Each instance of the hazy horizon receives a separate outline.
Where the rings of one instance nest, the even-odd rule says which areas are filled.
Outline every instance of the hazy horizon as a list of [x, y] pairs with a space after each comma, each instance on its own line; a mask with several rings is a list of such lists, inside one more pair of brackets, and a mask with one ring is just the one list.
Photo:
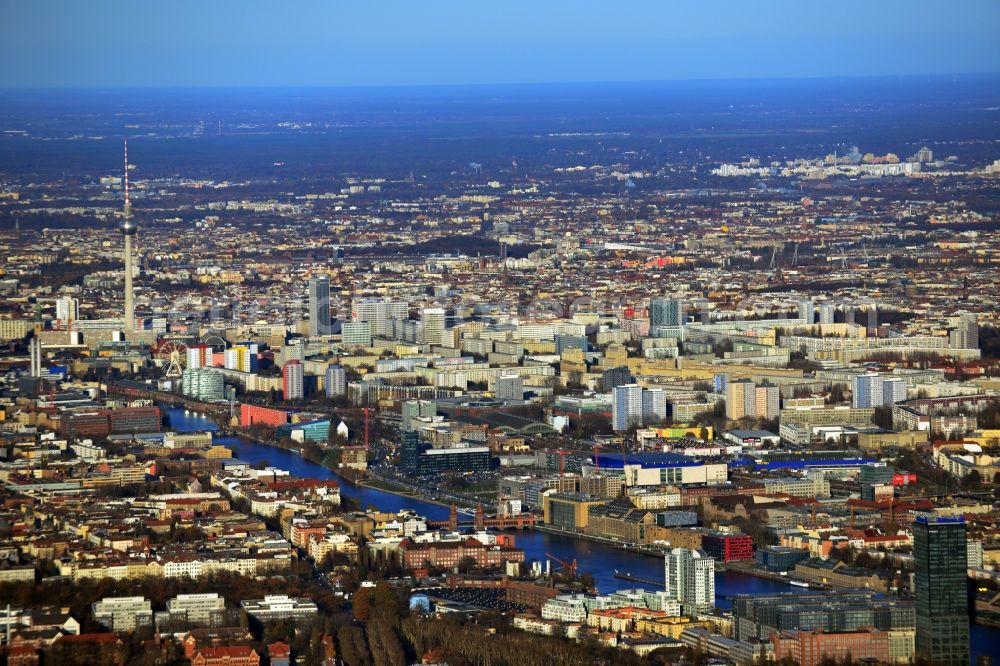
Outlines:
[[783, 83], [833, 81], [851, 82], [882, 81], [916, 82], [922, 79], [937, 81], [952, 79], [963, 82], [973, 82], [980, 80], [1000, 79], [1000, 69], [994, 71], [912, 74], [871, 74], [796, 76], [764, 76], [662, 79], [517, 81], [486, 83], [465, 82], [443, 83], [383, 84], [269, 84], [247, 85], [197, 84], [40, 86], [26, 85], [0, 85], [0, 91], [15, 92], [27, 91], [50, 92], [95, 91], [150, 91], [161, 90], [222, 91], [228, 90], [251, 91], [294, 90], [339, 91], [364, 90], [394, 90], [512, 88], [539, 88], [548, 86], [567, 87], [596, 86], [640, 86], [647, 85], [737, 83], [749, 82], [762, 83]]
[[0, 3], [0, 87], [261, 87], [294, 86], [345, 87], [709, 80], [960, 74], [1000, 72], [1000, 3], [981, 0], [948, 5], [925, 0], [867, 3], [857, 0], [826, 4], [778, 1], [762, 5], [724, 0], [706, 4], [665, 3], [639, 0], [620, 5], [584, 1], [536, 3], [515, 0], [499, 8], [439, 0], [416, 4], [389, 1], [376, 6], [305, 1], [279, 5], [259, 1], [200, 4], [188, 1], [138, 6], [118, 0], [76, 3], [63, 0]]

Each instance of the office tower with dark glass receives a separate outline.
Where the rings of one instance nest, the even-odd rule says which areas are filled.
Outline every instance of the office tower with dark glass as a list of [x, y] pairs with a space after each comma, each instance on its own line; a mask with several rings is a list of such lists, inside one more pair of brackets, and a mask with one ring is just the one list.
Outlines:
[[916, 657], [928, 663], [946, 665], [967, 665], [970, 659], [969, 616], [967, 593], [967, 563], [966, 526], [962, 517], [918, 516], [913, 525], [913, 546], [915, 563], [916, 625]]
[[330, 280], [327, 276], [312, 277], [309, 282], [309, 333], [312, 337], [330, 334], [331, 329], [330, 322]]

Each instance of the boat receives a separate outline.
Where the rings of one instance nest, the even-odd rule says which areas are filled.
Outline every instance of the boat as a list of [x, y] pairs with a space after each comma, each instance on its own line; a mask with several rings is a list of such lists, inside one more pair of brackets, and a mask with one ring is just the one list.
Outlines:
[[809, 588], [809, 584], [803, 581], [795, 580], [789, 580], [788, 583], [793, 586], [805, 588]]
[[659, 580], [633, 575], [631, 573], [625, 572], [615, 569], [613, 572], [613, 576], [618, 579], [641, 583], [656, 586], [662, 586], [663, 582]]

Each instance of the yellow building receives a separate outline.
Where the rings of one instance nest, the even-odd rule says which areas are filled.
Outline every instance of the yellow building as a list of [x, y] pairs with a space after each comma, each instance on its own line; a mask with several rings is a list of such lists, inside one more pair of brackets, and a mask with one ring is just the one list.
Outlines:
[[634, 620], [630, 608], [614, 608], [612, 609], [595, 609], [588, 613], [586, 621], [587, 625], [596, 627], [602, 631], [608, 631], [616, 633], [621, 633], [631, 630]]
[[[628, 366], [631, 373], [636, 376], [656, 376], [695, 381], [700, 380], [712, 381], [719, 371], [719, 366], [700, 360], [686, 361], [683, 357], [679, 359], [648, 359], [637, 357], [628, 359]], [[750, 365], [734, 365], [725, 365], [725, 371], [729, 376], [731, 381], [744, 378], [759, 381], [769, 378], [803, 378], [803, 371], [799, 369], [772, 368]]]
[[873, 451], [877, 452], [889, 447], [900, 448], [914, 448], [928, 443], [927, 431], [921, 430], [906, 430], [898, 432], [881, 432], [859, 433], [858, 442], [860, 448], [865, 451]]
[[755, 390], [755, 385], [750, 381], [744, 381], [741, 380], [729, 382], [726, 390], [726, 418], [730, 420], [737, 420], [747, 416], [754, 416], [754, 414], [748, 414], [746, 408], [748, 402], [755, 404], [755, 397], [752, 395]]
[[221, 445], [215, 445], [199, 452], [199, 455], [208, 459], [229, 459], [233, 457], [232, 451]]
[[710, 631], [713, 629], [711, 623], [703, 621], [698, 621], [688, 617], [666, 617], [660, 618], [640, 619], [636, 621], [636, 630], [645, 633], [668, 637], [676, 640], [680, 638], [681, 633], [687, 629], [698, 627], [702, 627]]
[[979, 430], [964, 436], [964, 441], [976, 443], [983, 447], [994, 446], [1000, 444], [1000, 429], [986, 429]]
[[33, 321], [26, 319], [0, 319], [0, 340], [20, 340], [27, 336], [28, 332], [33, 329]]
[[613, 368], [627, 365], [628, 358], [627, 349], [624, 345], [617, 343], [612, 343], [606, 348], [601, 365], [605, 368]]
[[526, 354], [555, 354], [555, 342], [545, 342], [523, 341], [522, 344]]
[[645, 437], [645, 433], [650, 432], [652, 437], [659, 438], [669, 439], [686, 437], [701, 438], [703, 429], [706, 433], [705, 440], [710, 441], [714, 439], [714, 429], [711, 425], [701, 426], [691, 426], [683, 424], [679, 424], [672, 427], [657, 427], [645, 429], [636, 435]]
[[597, 506], [603, 504], [606, 500], [596, 499], [585, 495], [574, 493], [546, 493], [543, 498], [543, 521], [545, 525], [572, 531], [582, 531], [587, 528], [589, 521], [589, 510], [591, 506]]

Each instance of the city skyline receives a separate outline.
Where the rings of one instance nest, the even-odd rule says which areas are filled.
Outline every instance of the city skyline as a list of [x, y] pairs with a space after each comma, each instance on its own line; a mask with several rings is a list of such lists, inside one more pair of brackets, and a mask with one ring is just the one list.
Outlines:
[[404, 666], [415, 663], [582, 666], [938, 664], [988, 666], [1000, 657], [1000, 43], [997, 2], [694, 3], [635, 2], [459, 3], [193, 2], [0, 2], [0, 489], [0, 663], [189, 666]]

